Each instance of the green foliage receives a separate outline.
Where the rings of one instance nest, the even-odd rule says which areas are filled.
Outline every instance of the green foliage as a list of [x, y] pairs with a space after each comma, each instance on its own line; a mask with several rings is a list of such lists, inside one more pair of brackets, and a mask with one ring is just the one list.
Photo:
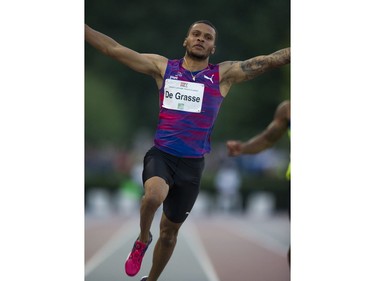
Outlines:
[[120, 90], [115, 86], [101, 77], [95, 77], [95, 74], [91, 75], [87, 72], [85, 87], [86, 91], [85, 102], [85, 134], [87, 142], [96, 143], [105, 142], [107, 141], [120, 143], [124, 141], [127, 135], [129, 125], [127, 121], [126, 108], [126, 104], [121, 104], [118, 100], [119, 98], [117, 92]]
[[[89, 25], [113, 38], [122, 44], [140, 52], [155, 53], [171, 58], [181, 58], [184, 54], [182, 43], [189, 26], [194, 20], [205, 19], [212, 21], [219, 31], [216, 54], [212, 56], [211, 63], [217, 63], [228, 60], [243, 60], [262, 54], [268, 54], [290, 45], [290, 1], [280, 0], [266, 0], [262, 1], [236, 0], [229, 1], [215, 0], [200, 1], [196, 0], [186, 1], [150, 1], [146, 0], [130, 1], [109, 0], [105, 2], [97, 0], [87, 0], [85, 4], [85, 20]], [[99, 53], [86, 43], [85, 48], [85, 94], [86, 142], [96, 143], [108, 140], [126, 144], [135, 136], [138, 130], [146, 128], [153, 134], [157, 122], [158, 102], [158, 91], [153, 78], [135, 72], [115, 61]], [[290, 97], [290, 67], [286, 66], [265, 74], [251, 81], [234, 86], [224, 102], [213, 133], [212, 142], [219, 142], [231, 138], [245, 139], [259, 131], [271, 120], [274, 111], [279, 102]]]
[[[290, 46], [290, 0], [236, 0], [228, 1], [220, 0], [160, 1], [139, 0], [135, 1], [99, 0], [86, 0], [85, 5], [85, 22], [97, 30], [111, 37], [120, 43], [139, 52], [160, 54], [168, 58], [181, 58], [185, 51], [182, 44], [191, 23], [201, 19], [208, 19], [218, 28], [217, 52], [210, 59], [211, 64], [230, 60], [234, 61], [243, 60], [259, 55], [268, 54], [280, 49]], [[136, 136], [146, 128], [152, 136], [156, 127], [159, 101], [157, 86], [152, 78], [135, 72], [115, 61], [101, 54], [89, 45], [85, 43], [85, 138], [87, 147], [101, 147], [109, 143], [128, 149], [137, 140]], [[245, 140], [262, 130], [271, 120], [278, 104], [282, 101], [290, 98], [290, 66], [284, 66], [245, 83], [234, 85], [224, 101], [211, 138], [214, 147], [221, 147], [226, 139], [238, 139]], [[288, 183], [283, 179], [265, 177], [251, 178], [245, 177], [241, 191], [244, 198], [254, 192], [261, 190], [273, 192], [277, 197], [278, 207], [287, 206]], [[128, 171], [101, 170], [97, 168], [92, 170], [85, 169], [85, 190], [95, 187], [104, 187], [112, 191], [117, 189], [121, 184]], [[214, 196], [216, 191], [213, 184], [214, 172], [206, 171], [202, 179], [202, 189]], [[286, 135], [276, 146], [289, 151], [289, 139]]]

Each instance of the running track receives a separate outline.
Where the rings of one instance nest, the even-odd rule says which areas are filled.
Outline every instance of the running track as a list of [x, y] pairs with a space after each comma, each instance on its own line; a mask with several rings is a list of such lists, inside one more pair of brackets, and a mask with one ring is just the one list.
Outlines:
[[[202, 215], [191, 215], [181, 228], [178, 242], [173, 255], [169, 263], [159, 279], [161, 281], [290, 281], [290, 272], [286, 257], [290, 239], [290, 226], [288, 216], [283, 214], [260, 218], [255, 218], [251, 216], [219, 215]], [[119, 216], [95, 217], [87, 215], [85, 219], [85, 281], [107, 281], [130, 280], [139, 281], [143, 275], [147, 275], [151, 262], [153, 247], [158, 236], [158, 225], [161, 213], [157, 213], [151, 229], [155, 239], [150, 246], [144, 259], [141, 271], [134, 277], [129, 277], [124, 274], [124, 262], [138, 234], [139, 217], [135, 214], [131, 217]]]

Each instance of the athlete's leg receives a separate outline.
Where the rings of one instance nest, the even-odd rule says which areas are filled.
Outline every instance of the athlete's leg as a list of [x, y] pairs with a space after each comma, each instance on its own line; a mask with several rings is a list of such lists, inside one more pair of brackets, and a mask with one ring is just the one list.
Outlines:
[[156, 211], [161, 205], [167, 196], [169, 188], [164, 179], [155, 176], [147, 180], [144, 185], [145, 193], [143, 197], [141, 202], [140, 213], [140, 231], [139, 240], [145, 243], [149, 242], [149, 234], [152, 222]]
[[148, 247], [152, 240], [152, 237], [150, 237], [150, 230], [153, 219], [156, 211], [164, 201], [168, 193], [169, 188], [164, 179], [155, 176], [148, 179], [145, 183], [145, 194], [142, 199], [140, 211], [140, 232], [139, 236], [135, 242], [131, 251], [126, 260], [125, 265], [125, 271], [127, 275], [131, 276], [135, 276], [139, 271], [141, 267], [142, 261]]
[[180, 226], [181, 228], [182, 223], [174, 223], [167, 218], [163, 212], [160, 224], [160, 233], [159, 238], [155, 245], [153, 256], [152, 267], [149, 274], [147, 281], [156, 281], [164, 269], [173, 253], [177, 240], [178, 233]]
[[[165, 179], [164, 183], [168, 187], [164, 197], [157, 200], [158, 196], [154, 194], [153, 197], [156, 202], [145, 204], [146, 209], [140, 213], [144, 212], [144, 217], [149, 219], [149, 221], [141, 219], [141, 234], [146, 236], [141, 239], [147, 239], [148, 231], [150, 227], [152, 219], [150, 214], [154, 215], [156, 209], [163, 203], [163, 214], [160, 223], [160, 233], [159, 238], [155, 245], [153, 256], [153, 262], [147, 281], [156, 281], [159, 277], [172, 256], [177, 240], [178, 232], [182, 224], [186, 219], [191, 211], [199, 192], [199, 187], [200, 179], [204, 165], [204, 159], [185, 159], [179, 158], [162, 153], [165, 161], [169, 161], [167, 166], [164, 161], [157, 161], [158, 158], [150, 159], [146, 157], [146, 166], [144, 175], [144, 179], [151, 175], [150, 171], [159, 169], [158, 177], [162, 175]], [[145, 183], [146, 195], [144, 199], [148, 198], [147, 195], [151, 195], [156, 184], [152, 184], [150, 189], [147, 180]], [[164, 182], [159, 177], [157, 182]], [[159, 154], [154, 149], [152, 153]], [[156, 177], [150, 176], [149, 180]], [[151, 206], [154, 206], [154, 211]]]

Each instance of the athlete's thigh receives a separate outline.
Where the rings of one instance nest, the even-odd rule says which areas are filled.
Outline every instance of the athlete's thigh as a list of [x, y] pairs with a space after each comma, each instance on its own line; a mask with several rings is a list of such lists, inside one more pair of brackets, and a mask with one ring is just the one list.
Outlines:
[[170, 157], [155, 147], [152, 147], [146, 154], [144, 158], [144, 165], [142, 174], [142, 178], [144, 185], [147, 180], [153, 177], [158, 177], [164, 179], [169, 186], [173, 185], [173, 176], [172, 178], [173, 171], [170, 164], [171, 160]]
[[174, 185], [170, 189], [167, 197], [164, 203], [163, 209], [168, 219], [175, 223], [180, 223], [184, 222], [190, 213], [194, 205], [196, 200], [199, 193], [200, 186], [200, 182], [204, 165], [204, 159], [199, 160], [195, 159], [194, 160], [182, 161], [179, 163], [179, 167], [174, 178]]

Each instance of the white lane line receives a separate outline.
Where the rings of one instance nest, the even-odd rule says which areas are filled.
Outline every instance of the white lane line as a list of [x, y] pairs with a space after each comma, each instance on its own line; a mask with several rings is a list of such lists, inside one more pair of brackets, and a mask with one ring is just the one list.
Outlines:
[[186, 240], [196, 258], [201, 266], [209, 281], [220, 281], [207, 253], [196, 229], [193, 222], [190, 222], [185, 225], [186, 232], [189, 232], [185, 235], [182, 231], [182, 234]]
[[138, 235], [139, 229], [137, 229], [135, 221], [131, 221], [126, 223], [109, 239], [107, 243], [102, 246], [85, 264], [85, 277], [89, 274], [98, 266], [117, 250], [122, 246], [127, 243], [131, 243], [131, 240], [135, 239], [136, 235]]

